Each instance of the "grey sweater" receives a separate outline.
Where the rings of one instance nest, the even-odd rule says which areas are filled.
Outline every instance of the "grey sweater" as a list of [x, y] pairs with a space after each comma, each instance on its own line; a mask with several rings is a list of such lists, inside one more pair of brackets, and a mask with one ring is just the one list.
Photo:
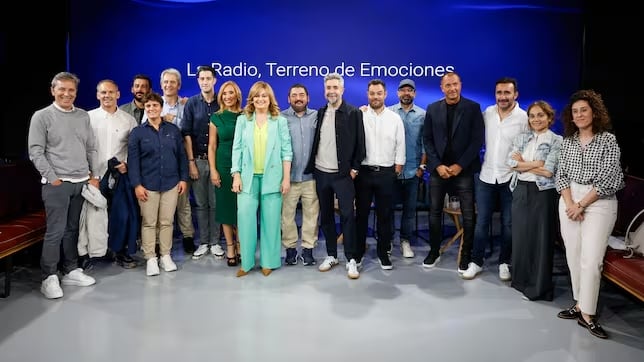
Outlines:
[[97, 153], [95, 145], [95, 140], [88, 113], [80, 108], [75, 108], [70, 112], [63, 112], [52, 104], [35, 112], [31, 118], [28, 137], [28, 150], [30, 159], [39, 173], [51, 183], [57, 179], [87, 179], [91, 170], [93, 175], [97, 176], [95, 168], [97, 164]]

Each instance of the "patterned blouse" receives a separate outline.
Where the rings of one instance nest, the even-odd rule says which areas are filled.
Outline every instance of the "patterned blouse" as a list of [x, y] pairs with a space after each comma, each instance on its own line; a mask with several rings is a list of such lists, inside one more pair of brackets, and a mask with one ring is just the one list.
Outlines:
[[564, 139], [561, 150], [559, 164], [556, 175], [556, 188], [558, 192], [569, 187], [571, 182], [586, 185], [593, 185], [601, 199], [614, 198], [617, 191], [624, 187], [624, 178], [621, 167], [620, 160], [621, 152], [614, 133], [604, 132], [596, 134], [583, 151], [578, 132], [573, 135]]

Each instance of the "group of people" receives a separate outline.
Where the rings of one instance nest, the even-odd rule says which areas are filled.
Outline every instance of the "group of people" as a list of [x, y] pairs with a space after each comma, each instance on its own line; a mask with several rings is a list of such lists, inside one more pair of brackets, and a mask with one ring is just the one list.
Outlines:
[[[394, 206], [399, 200], [402, 205], [399, 233], [401, 256], [413, 259], [412, 238], [418, 186], [425, 172], [429, 174], [430, 200], [430, 249], [422, 265], [433, 269], [441, 258], [443, 200], [447, 194], [458, 197], [463, 221], [463, 239], [457, 269], [462, 279], [471, 280], [482, 272], [493, 212], [500, 208], [502, 229], [498, 266], [500, 280], [508, 281], [528, 300], [553, 300], [552, 269], [554, 246], [559, 231], [564, 242], [575, 304], [557, 315], [561, 318], [574, 319], [597, 337], [608, 337], [595, 317], [604, 252], [616, 218], [616, 193], [623, 185], [619, 146], [611, 130], [610, 118], [600, 95], [591, 90], [576, 91], [560, 115], [565, 129], [563, 137], [551, 131], [556, 111], [542, 99], [520, 109], [517, 80], [505, 77], [495, 83], [495, 103], [482, 111], [480, 104], [461, 95], [461, 77], [453, 71], [443, 75], [439, 84], [444, 97], [423, 109], [415, 104], [416, 84], [409, 78], [398, 83], [396, 104], [386, 107], [387, 87], [383, 80], [373, 79], [367, 85], [368, 106], [356, 107], [343, 100], [344, 78], [335, 72], [324, 76], [325, 107], [310, 110], [308, 88], [294, 83], [288, 91], [288, 108], [281, 111], [271, 85], [261, 80], [253, 83], [242, 106], [242, 91], [234, 81], [227, 81], [215, 92], [216, 72], [211, 66], [200, 66], [196, 74], [201, 93], [188, 98], [180, 98], [181, 74], [173, 67], [161, 73], [163, 95], [153, 92], [149, 76], [134, 76], [131, 102], [118, 107], [120, 93], [115, 82], [106, 79], [97, 83], [98, 108], [87, 112], [74, 106], [79, 80], [73, 73], [61, 72], [51, 81], [53, 104], [33, 113], [29, 133], [29, 156], [42, 176], [42, 196], [48, 216], [41, 260], [43, 294], [50, 299], [64, 296], [58, 277], [61, 245], [63, 285], [89, 286], [96, 282], [78, 264], [78, 239], [84, 188], [97, 187], [109, 198], [109, 248], [123, 267], [135, 267], [136, 241], [139, 237], [148, 277], [177, 270], [171, 255], [174, 224], [179, 224], [185, 252], [198, 259], [209, 253], [225, 259], [228, 266], [238, 267], [236, 277], [243, 277], [255, 268], [258, 241], [260, 270], [265, 277], [281, 266], [283, 245], [286, 265], [317, 265], [313, 252], [318, 240], [318, 225], [325, 239], [326, 255], [317, 268], [324, 273], [339, 264], [336, 219], [338, 213], [348, 278], [358, 279], [366, 251], [369, 213], [375, 207], [377, 236], [376, 253], [381, 269], [392, 270], [391, 252], [396, 228]], [[192, 211], [196, 213], [199, 246], [195, 245]], [[296, 222], [297, 207], [301, 207], [301, 237]], [[220, 246], [220, 228], [225, 236], [226, 250]], [[116, 190], [128, 184], [120, 199]], [[190, 187], [195, 207], [189, 201]], [[129, 193], [130, 206], [124, 208]], [[120, 229], [135, 230], [124, 234]]]

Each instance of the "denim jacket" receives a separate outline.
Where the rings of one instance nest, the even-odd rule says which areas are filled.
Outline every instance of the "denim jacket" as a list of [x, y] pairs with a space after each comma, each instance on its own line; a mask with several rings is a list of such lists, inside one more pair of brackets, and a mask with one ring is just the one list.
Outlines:
[[[549, 130], [545, 133], [551, 135], [543, 142], [538, 144], [535, 153], [534, 160], [544, 160], [544, 167], [552, 173], [553, 177], [547, 177], [536, 174], [536, 185], [540, 191], [555, 188], [555, 175], [558, 164], [558, 160], [563, 138]], [[507, 164], [513, 168], [517, 166], [518, 162], [510, 157], [515, 153], [523, 153], [527, 145], [535, 138], [535, 133], [531, 132], [522, 133], [515, 137], [512, 148], [507, 157]], [[510, 190], [514, 191], [518, 182], [519, 171], [514, 171], [510, 183]]]

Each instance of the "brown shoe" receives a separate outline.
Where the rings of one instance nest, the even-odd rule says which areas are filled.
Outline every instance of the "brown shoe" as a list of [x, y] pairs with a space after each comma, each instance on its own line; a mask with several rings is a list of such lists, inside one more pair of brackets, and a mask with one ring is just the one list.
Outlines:
[[236, 276], [237, 277], [242, 277], [247, 275], [248, 273], [249, 272], [245, 271], [241, 268], [237, 271]]
[[272, 273], [272, 269], [266, 268], [262, 268], [261, 271], [264, 276], [268, 276]]

